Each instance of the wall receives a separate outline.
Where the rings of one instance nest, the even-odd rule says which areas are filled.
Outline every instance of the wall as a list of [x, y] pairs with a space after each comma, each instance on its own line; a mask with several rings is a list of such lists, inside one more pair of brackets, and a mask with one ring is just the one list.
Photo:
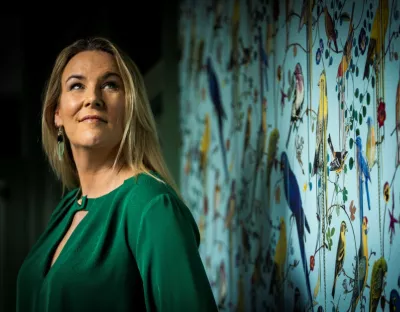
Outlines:
[[399, 43], [399, 2], [386, 0], [348, 1], [186, 1], [180, 5], [180, 124], [183, 139], [181, 177], [182, 191], [195, 216], [202, 234], [201, 254], [220, 309], [225, 311], [312, 310], [324, 311], [375, 310], [380, 306], [387, 310], [399, 309], [400, 278], [397, 260], [400, 255], [399, 245], [400, 179], [398, 170], [400, 155], [400, 124]]

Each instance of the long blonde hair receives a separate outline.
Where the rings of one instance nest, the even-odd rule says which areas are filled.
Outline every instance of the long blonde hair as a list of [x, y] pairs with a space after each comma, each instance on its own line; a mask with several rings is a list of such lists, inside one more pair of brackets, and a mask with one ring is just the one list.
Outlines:
[[[65, 150], [62, 161], [57, 158], [57, 129], [54, 123], [54, 117], [61, 93], [61, 77], [65, 67], [71, 58], [82, 51], [101, 51], [111, 54], [115, 59], [124, 85], [126, 102], [125, 106], [124, 129], [123, 135], [114, 164], [115, 165], [120, 159], [131, 168], [150, 175], [159, 181], [168, 183], [181, 198], [179, 191], [168, 169], [162, 154], [153, 113], [152, 113], [143, 78], [138, 68], [128, 55], [108, 39], [100, 37], [85, 39], [80, 39], [65, 48], [59, 53], [44, 92], [42, 116], [42, 144], [51, 166], [57, 176], [61, 180], [64, 189], [72, 189], [80, 186], [79, 178], [69, 142], [65, 135]], [[149, 171], [155, 171], [161, 176], [162, 180], [155, 176]]]

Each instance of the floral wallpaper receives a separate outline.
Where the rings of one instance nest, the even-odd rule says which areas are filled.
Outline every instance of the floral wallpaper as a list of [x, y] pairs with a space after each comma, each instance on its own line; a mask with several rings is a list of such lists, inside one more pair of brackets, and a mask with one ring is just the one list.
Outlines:
[[393, 0], [367, 0], [363, 1], [335, 0], [296, 1], [284, 0], [225, 0], [205, 1], [183, 0], [180, 5], [180, 20], [179, 24], [180, 122], [182, 138], [181, 190], [198, 223], [202, 240], [200, 250], [220, 311], [374, 311], [378, 310], [393, 311], [400, 309], [399, 231], [400, 209], [400, 37], [400, 2]]

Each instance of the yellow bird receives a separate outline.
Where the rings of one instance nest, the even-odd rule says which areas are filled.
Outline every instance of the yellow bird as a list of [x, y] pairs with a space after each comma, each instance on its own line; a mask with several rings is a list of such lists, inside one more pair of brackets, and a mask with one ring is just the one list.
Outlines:
[[370, 66], [373, 65], [375, 60], [381, 56], [381, 54], [384, 50], [384, 45], [387, 28], [388, 27], [389, 9], [388, 0], [380, 0], [375, 15], [373, 23], [371, 30], [366, 62], [364, 70], [363, 80], [364, 79], [369, 77]]
[[337, 251], [335, 266], [335, 270], [334, 279], [332, 290], [332, 296], [334, 299], [337, 278], [343, 267], [344, 259], [345, 259], [346, 243], [346, 236], [347, 226], [345, 221], [342, 221], [341, 224], [339, 237]]
[[204, 124], [205, 122], [204, 129], [203, 136], [202, 136], [200, 148], [200, 169], [203, 173], [205, 171], [207, 163], [207, 157], [211, 142], [211, 131], [210, 118], [208, 112], [207, 114], [206, 112]]
[[370, 291], [369, 312], [375, 312], [377, 309], [377, 307], [381, 300], [381, 295], [384, 288], [384, 279], [386, 276], [388, 270], [388, 266], [386, 260], [382, 257], [376, 260], [373, 266], [372, 271], [370, 286]]
[[375, 162], [376, 158], [376, 143], [375, 132], [371, 117], [368, 117], [367, 121], [368, 129], [367, 135], [366, 152], [366, 156], [368, 164], [368, 166], [371, 170]]
[[318, 112], [316, 132], [316, 141], [314, 161], [312, 175], [313, 177], [318, 171], [318, 169], [323, 167], [325, 162], [326, 156], [325, 158], [323, 149], [324, 143], [324, 134], [327, 130], [328, 118], [328, 109], [327, 88], [326, 75], [325, 70], [322, 70], [318, 84], [320, 91], [319, 103]]
[[273, 288], [275, 287], [277, 292], [282, 292], [282, 285], [284, 278], [284, 270], [286, 258], [287, 244], [286, 226], [285, 221], [283, 217], [280, 218], [279, 234], [279, 238], [276, 247], [273, 265], [273, 270], [271, 275], [270, 294], [274, 293], [273, 292]]

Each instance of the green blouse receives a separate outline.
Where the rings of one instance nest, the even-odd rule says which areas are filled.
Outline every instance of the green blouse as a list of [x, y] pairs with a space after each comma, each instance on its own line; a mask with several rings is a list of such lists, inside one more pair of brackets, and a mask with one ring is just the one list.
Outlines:
[[[171, 188], [146, 174], [142, 174], [129, 178], [119, 187], [105, 195], [94, 199], [83, 197], [80, 205], [77, 201], [78, 189], [70, 191], [61, 201], [52, 214], [46, 229], [28, 254], [19, 271], [17, 282], [17, 312], [44, 311], [54, 312], [103, 311], [217, 311], [215, 300], [198, 250], [200, 237], [197, 225], [190, 211]], [[87, 214], [73, 232], [53, 266], [49, 267], [56, 248], [71, 224], [74, 214], [80, 210], [87, 210]]]

